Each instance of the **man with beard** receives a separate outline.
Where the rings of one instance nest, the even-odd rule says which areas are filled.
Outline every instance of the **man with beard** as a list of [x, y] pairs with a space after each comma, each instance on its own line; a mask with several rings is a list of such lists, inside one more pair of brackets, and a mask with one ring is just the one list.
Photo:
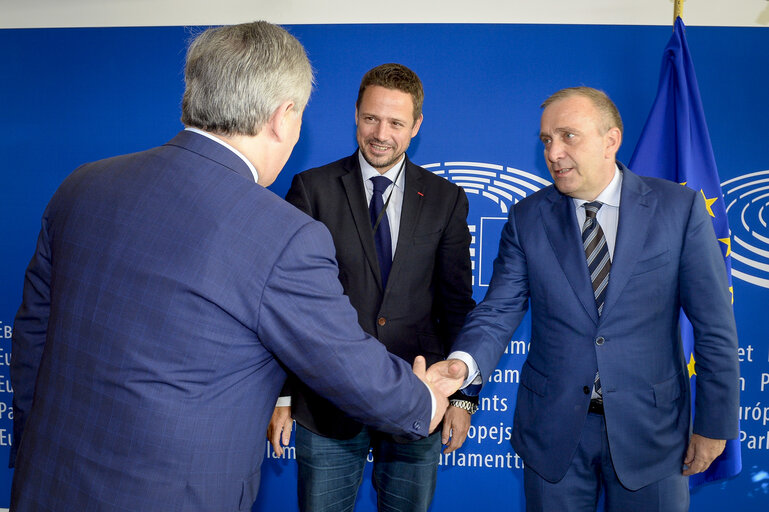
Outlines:
[[[407, 361], [422, 353], [430, 364], [444, 359], [467, 314], [473, 307], [469, 245], [471, 240], [466, 220], [469, 202], [461, 188], [411, 163], [404, 153], [422, 124], [423, 85], [415, 73], [401, 64], [383, 64], [367, 72], [362, 80], [356, 105], [356, 117], [358, 150], [352, 156], [296, 175], [286, 199], [328, 227], [334, 240], [341, 284], [358, 313], [358, 321], [365, 331], [379, 339], [391, 352]], [[291, 407], [277, 407], [268, 434], [277, 453], [290, 437], [292, 412], [297, 421], [296, 445], [300, 510], [316, 512], [352, 511], [369, 449], [373, 450], [374, 461], [373, 484], [377, 491], [380, 510], [427, 511], [434, 492], [441, 440], [451, 452], [462, 445], [470, 425], [470, 416], [477, 408], [477, 399], [470, 399], [460, 394], [453, 396], [441, 432], [414, 443], [361, 425], [305, 386], [294, 381], [290, 383]]]

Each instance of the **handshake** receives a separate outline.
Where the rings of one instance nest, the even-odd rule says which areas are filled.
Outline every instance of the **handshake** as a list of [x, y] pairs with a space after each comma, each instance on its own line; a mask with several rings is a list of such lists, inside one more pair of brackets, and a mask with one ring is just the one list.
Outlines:
[[451, 359], [435, 363], [427, 370], [425, 358], [418, 355], [413, 364], [413, 373], [431, 389], [436, 401], [436, 408], [430, 424], [430, 432], [434, 431], [440, 423], [449, 405], [448, 398], [460, 388], [468, 376], [468, 369], [465, 363], [457, 359]]
[[[430, 388], [437, 404], [430, 424], [430, 433], [434, 432], [443, 419], [442, 443], [447, 446], [444, 453], [448, 453], [461, 447], [467, 434], [470, 424], [470, 416], [466, 411], [455, 408], [448, 413], [449, 406], [448, 397], [458, 390], [467, 378], [468, 374], [468, 369], [465, 363], [457, 359], [452, 359], [435, 363], [427, 370], [424, 356], [418, 356], [415, 360], [412, 368], [415, 375]], [[290, 406], [276, 406], [268, 427], [267, 436], [278, 458], [283, 456], [284, 448], [289, 442], [293, 425], [293, 420]]]

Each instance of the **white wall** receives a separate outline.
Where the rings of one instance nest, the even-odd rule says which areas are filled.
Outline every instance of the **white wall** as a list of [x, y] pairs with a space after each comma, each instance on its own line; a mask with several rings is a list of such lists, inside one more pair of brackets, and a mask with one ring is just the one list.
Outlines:
[[[380, 3], [365, 2], [358, 0], [44, 0], [0, 0], [0, 28], [115, 26], [210, 25], [236, 23], [260, 19], [282, 24], [371, 23], [515, 23], [646, 25], [672, 25], [673, 0], [430, 0], [392, 0]], [[688, 26], [769, 26], [769, 0], [685, 0], [683, 18]]]

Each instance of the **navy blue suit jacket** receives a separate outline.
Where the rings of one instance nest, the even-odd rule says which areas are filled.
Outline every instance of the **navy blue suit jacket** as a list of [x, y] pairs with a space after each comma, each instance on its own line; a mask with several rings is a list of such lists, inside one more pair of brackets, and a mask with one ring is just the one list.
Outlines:
[[249, 510], [258, 491], [266, 428], [288, 368], [309, 386], [360, 421], [390, 432], [413, 437], [426, 436], [430, 419], [430, 396], [404, 361], [388, 354], [384, 346], [363, 332], [339, 282], [332, 240], [326, 228], [256, 183], [246, 164], [226, 147], [187, 130], [162, 147], [88, 164], [75, 171], [58, 189], [45, 211], [36, 251], [27, 271], [23, 301], [14, 325], [11, 377], [15, 391], [12, 506], [17, 510], [67, 510], [220, 511]]
[[678, 313], [682, 306], [694, 326], [697, 370], [694, 432], [714, 439], [734, 439], [738, 433], [738, 381], [737, 338], [724, 264], [701, 194], [666, 180], [639, 177], [620, 165], [623, 176], [617, 237], [603, 315], [598, 316], [572, 199], [550, 186], [519, 202], [511, 210], [503, 232], [489, 290], [483, 302], [471, 313], [453, 348], [472, 353], [485, 380], [490, 375], [511, 335], [530, 306], [532, 318], [532, 333], [529, 353], [521, 373], [511, 442], [528, 466], [549, 481], [557, 481], [565, 475], [578, 443], [587, 412], [595, 372], [600, 372], [608, 437], [613, 463], [622, 484], [633, 490], [680, 471], [690, 432], [690, 400], [689, 377], [678, 332]]

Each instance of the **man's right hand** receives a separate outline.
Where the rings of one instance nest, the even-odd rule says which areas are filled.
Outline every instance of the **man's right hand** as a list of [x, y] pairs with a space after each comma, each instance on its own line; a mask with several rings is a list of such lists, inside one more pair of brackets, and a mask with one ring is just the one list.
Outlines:
[[412, 369], [415, 375], [430, 388], [435, 399], [435, 410], [431, 419], [429, 431], [431, 433], [435, 431], [440, 424], [443, 417], [449, 405], [448, 396], [454, 392], [447, 393], [442, 389], [432, 384], [427, 376], [425, 357], [421, 356], [417, 356], [414, 361]]
[[288, 445], [290, 438], [293, 425], [293, 419], [291, 415], [291, 406], [281, 406], [275, 408], [268, 427], [267, 433], [267, 437], [273, 448], [277, 457], [282, 457], [283, 453], [283, 447]]
[[464, 362], [458, 359], [448, 359], [450, 360], [441, 361], [434, 364], [427, 370], [427, 378], [435, 388], [439, 389], [441, 393], [446, 396], [450, 396], [459, 389], [468, 377], [468, 367]]

